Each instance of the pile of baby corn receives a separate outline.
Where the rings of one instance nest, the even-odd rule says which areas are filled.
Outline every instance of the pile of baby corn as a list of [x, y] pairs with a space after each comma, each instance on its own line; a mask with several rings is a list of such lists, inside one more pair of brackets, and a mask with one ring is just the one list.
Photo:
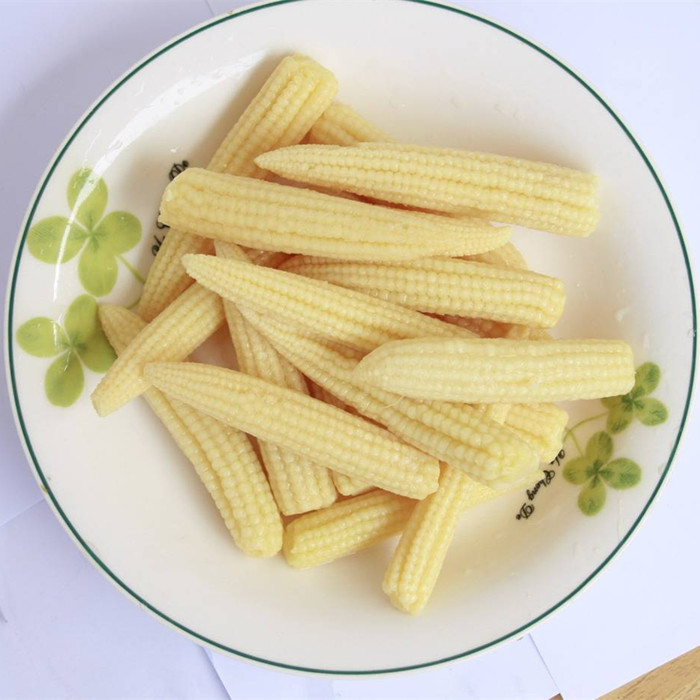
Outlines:
[[[598, 222], [596, 178], [555, 165], [481, 153], [397, 144], [350, 108], [333, 101], [338, 87], [334, 75], [310, 58], [296, 55], [284, 58], [225, 138], [206, 169], [189, 168], [166, 187], [159, 217], [170, 229], [149, 273], [137, 314], [118, 306], [102, 305], [99, 319], [119, 357], [93, 393], [94, 407], [103, 417], [142, 394], [192, 464], [239, 548], [251, 556], [268, 557], [282, 551], [290, 566], [304, 568], [328, 562], [401, 535], [384, 575], [383, 589], [397, 608], [415, 614], [427, 604], [460, 519], [466, 509], [541, 479], [540, 465], [554, 459], [561, 447], [568, 414], [550, 402], [626, 394], [634, 383], [633, 356], [627, 344], [612, 340], [553, 340], [547, 331], [562, 314], [566, 294], [559, 280], [529, 271], [518, 251], [508, 242], [512, 224], [570, 236], [588, 236]], [[188, 356], [223, 324], [227, 324], [239, 366], [238, 371], [187, 361]]]

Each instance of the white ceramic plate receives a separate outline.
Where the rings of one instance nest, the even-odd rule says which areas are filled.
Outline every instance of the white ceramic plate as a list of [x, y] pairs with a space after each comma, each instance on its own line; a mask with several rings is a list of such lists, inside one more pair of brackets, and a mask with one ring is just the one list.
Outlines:
[[[544, 49], [489, 20], [430, 2], [333, 3], [311, 0], [254, 7], [207, 22], [159, 49], [127, 73], [89, 110], [57, 152], [37, 190], [21, 232], [8, 297], [7, 360], [18, 424], [36, 475], [60, 520], [85, 552], [119, 588], [164, 621], [214, 648], [273, 665], [312, 672], [363, 673], [411, 669], [463, 657], [519, 634], [565, 603], [601, 570], [635, 530], [667, 474], [686, 416], [694, 367], [695, 313], [689, 264], [678, 224], [664, 189], [643, 150], [605, 101], [584, 81]], [[608, 405], [590, 401], [572, 408], [572, 430], [561, 465], [551, 465], [547, 482], [536, 491], [517, 493], [475, 509], [465, 517], [430, 605], [422, 617], [410, 618], [391, 608], [381, 591], [381, 578], [393, 545], [389, 544], [314, 571], [293, 571], [280, 559], [259, 561], [239, 555], [189, 466], [145, 404], [137, 400], [106, 420], [96, 417], [88, 398], [110, 356], [92, 330], [94, 297], [128, 305], [137, 298], [161, 231], [155, 225], [159, 198], [174, 163], [202, 164], [280, 57], [292, 51], [307, 52], [335, 71], [340, 83], [340, 97], [400, 140], [484, 150], [562, 163], [599, 173], [602, 183], [602, 224], [588, 241], [518, 230], [516, 240], [536, 269], [564, 278], [570, 299], [558, 333], [563, 336], [622, 337], [633, 345], [639, 365], [646, 363], [635, 394]], [[67, 192], [76, 172], [87, 167], [105, 183], [77, 215], [73, 240], [60, 235], [74, 202]], [[596, 432], [608, 432], [612, 451], [588, 451], [588, 463], [572, 461]], [[60, 247], [72, 259], [54, 265]]]

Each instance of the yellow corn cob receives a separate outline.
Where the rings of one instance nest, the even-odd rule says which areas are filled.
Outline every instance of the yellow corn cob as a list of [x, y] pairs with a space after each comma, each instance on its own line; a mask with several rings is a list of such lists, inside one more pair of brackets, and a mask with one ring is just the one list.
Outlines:
[[197, 281], [226, 299], [261, 312], [289, 318], [313, 332], [318, 333], [362, 351], [369, 351], [391, 339], [411, 337], [444, 335], [453, 336], [468, 335], [467, 331], [394, 304], [373, 298], [363, 293], [281, 271], [256, 266], [236, 260], [210, 256], [187, 256], [183, 260], [186, 269]]
[[491, 220], [511, 223], [571, 236], [587, 236], [594, 230], [598, 222], [597, 179], [589, 174], [555, 165], [490, 154], [449, 149], [396, 144], [363, 143], [354, 146], [304, 145], [280, 149], [259, 156], [255, 162], [260, 167], [293, 180], [324, 187], [332, 187], [380, 200], [451, 214], [472, 214], [477, 211]]
[[[335, 501], [337, 494], [329, 470], [277, 445], [263, 441], [258, 442], [274, 494], [281, 511], [286, 515], [296, 514], [328, 506]], [[304, 379], [296, 368], [277, 352], [271, 344], [252, 325], [247, 322], [232, 302], [224, 300], [224, 307], [230, 334], [236, 353], [240, 369], [247, 374], [265, 379], [277, 385], [305, 393], [309, 393]], [[216, 245], [216, 255], [250, 264], [248, 255], [234, 244], [218, 241]]]
[[414, 401], [356, 382], [353, 371], [356, 362], [318, 341], [303, 335], [288, 326], [255, 315], [244, 309], [250, 320], [264, 332], [276, 348], [313, 381], [362, 414], [383, 425], [400, 438], [437, 458], [467, 472], [474, 478], [499, 488], [521, 479], [523, 473], [532, 472], [539, 464], [537, 456], [525, 442], [487, 416], [484, 409], [475, 409], [467, 405]]
[[468, 508], [495, 498], [503, 493], [481, 485], [469, 479], [465, 473], [443, 464], [438, 490], [416, 505], [411, 514], [384, 577], [383, 589], [395, 606], [401, 610], [414, 615], [420, 613], [430, 599], [450, 545], [453, 539], [460, 517]]
[[[338, 492], [345, 496], [354, 496], [372, 489], [372, 485], [359, 479], [352, 478], [338, 472], [331, 472], [332, 479]], [[354, 410], [322, 387], [312, 382], [309, 387], [310, 391], [310, 395], [317, 399], [353, 414]]]
[[141, 331], [118, 358], [104, 376], [92, 394], [93, 405], [99, 415], [105, 416], [139, 395], [151, 385], [143, 375], [143, 368], [146, 363], [156, 361], [183, 360], [218, 328], [224, 322], [224, 312], [221, 300], [216, 294], [195, 283], [185, 291]]
[[[337, 82], [330, 72], [308, 57], [293, 54], [282, 60], [230, 131], [209, 162], [208, 169], [219, 172], [250, 177], [263, 177], [267, 174], [254, 165], [254, 158], [265, 151], [298, 143], [331, 103], [337, 90]], [[180, 294], [191, 282], [179, 263], [183, 253], [210, 252], [202, 240], [193, 239], [193, 234], [171, 229], [151, 267], [138, 309], [140, 315], [150, 321]]]
[[266, 176], [254, 164], [255, 156], [270, 150], [300, 142], [312, 126], [331, 104], [337, 90], [337, 82], [332, 73], [310, 58], [302, 55], [292, 55], [283, 59], [228, 134], [210, 161], [208, 168], [213, 171], [255, 177]]
[[449, 217], [384, 207], [332, 196], [311, 190], [241, 177], [223, 175], [190, 167], [167, 186], [161, 202], [160, 220], [168, 225], [191, 233], [234, 242], [253, 248], [357, 260], [403, 260], [443, 254], [465, 255], [487, 251], [506, 243], [511, 232], [508, 227], [494, 227], [484, 220]]
[[288, 563], [295, 568], [306, 568], [323, 564], [365, 549], [401, 532], [417, 502], [404, 497], [378, 490], [374, 490], [368, 493], [345, 500], [323, 510], [302, 516], [294, 520], [285, 530], [283, 553]]
[[[499, 322], [487, 319], [440, 315], [438, 317], [447, 322], [459, 325], [482, 337], [539, 340], [545, 339], [551, 340], [552, 336], [545, 330], [524, 325]], [[523, 270], [529, 270], [526, 262], [521, 254], [513, 244], [509, 243], [497, 249], [483, 254], [465, 257], [465, 259], [495, 265]]]
[[181, 264], [181, 258], [186, 254], [210, 254], [213, 250], [212, 240], [170, 229], [166, 236], [149, 271], [138, 306], [138, 314], [147, 322], [151, 321], [186, 289], [194, 282], [186, 273]]
[[[159, 389], [151, 388], [144, 392], [144, 397], [190, 462], [212, 498], [236, 544], [246, 553], [252, 556], [270, 557], [280, 551], [282, 544], [282, 522], [261, 466], [246, 435], [175, 400], [169, 400]], [[139, 317], [123, 307], [100, 306], [99, 317], [107, 338], [119, 355], [146, 324]]]
[[364, 479], [385, 490], [414, 498], [422, 498], [436, 489], [439, 470], [437, 461], [398, 440], [388, 432], [357, 417], [305, 395], [232, 370], [192, 363], [159, 363], [146, 366], [145, 374], [157, 388], [203, 412], [266, 441], [270, 441], [347, 475]]
[[466, 256], [468, 260], [517, 269], [528, 270], [529, 268], [524, 258], [520, 252], [513, 244], [509, 242], [499, 248], [483, 253], [471, 256]]
[[[288, 450], [260, 439], [259, 446], [277, 504], [284, 515], [291, 515], [327, 507], [335, 501], [337, 495], [329, 470]], [[296, 368], [280, 355], [260, 333], [246, 321], [232, 302], [225, 302], [225, 310], [229, 328], [241, 371], [283, 387], [306, 393], [307, 389], [303, 378]]]
[[567, 412], [552, 404], [546, 403], [538, 404], [516, 404], [511, 406], [505, 419], [505, 425], [538, 453], [541, 463], [548, 463], [555, 459], [563, 445], [564, 434], [568, 420]]
[[559, 320], [564, 307], [565, 295], [561, 280], [528, 271], [512, 269], [488, 264], [448, 258], [436, 258], [398, 263], [367, 263], [329, 260], [298, 255], [284, 264], [281, 269], [364, 292], [381, 299], [424, 312], [492, 319], [497, 321], [545, 327], [551, 327]]
[[552, 401], [599, 398], [626, 394], [634, 385], [634, 368], [632, 350], [625, 342], [613, 340], [513, 340], [499, 339], [426, 338], [389, 342], [362, 359], [355, 370], [356, 379], [399, 394], [415, 398], [476, 403], [536, 403]]
[[347, 146], [354, 145], [359, 142], [391, 142], [390, 138], [384, 133], [350, 107], [334, 101], [316, 122], [310, 130], [308, 137], [309, 143]]

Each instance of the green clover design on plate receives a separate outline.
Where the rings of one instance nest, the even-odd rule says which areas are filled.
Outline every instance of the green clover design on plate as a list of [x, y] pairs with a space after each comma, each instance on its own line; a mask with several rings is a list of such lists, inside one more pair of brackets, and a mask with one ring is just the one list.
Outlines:
[[140, 282], [145, 282], [143, 277], [122, 255], [132, 249], [141, 240], [141, 223], [134, 215], [124, 211], [113, 211], [104, 215], [107, 206], [108, 192], [105, 182], [90, 169], [84, 168], [75, 172], [68, 183], [67, 200], [70, 211], [70, 216], [53, 216], [42, 219], [30, 228], [27, 238], [28, 249], [35, 258], [50, 264], [63, 264], [79, 254], [78, 273], [81, 283], [87, 292], [97, 297], [107, 295], [114, 287], [118, 274], [118, 262], [122, 263]]
[[47, 317], [35, 317], [21, 325], [16, 332], [16, 341], [28, 354], [41, 358], [57, 357], [47, 368], [44, 383], [46, 396], [53, 405], [64, 407], [71, 406], [80, 396], [84, 387], [84, 375], [83, 364], [93, 372], [103, 373], [110, 367], [116, 356], [104, 335], [97, 316], [97, 302], [91, 295], [81, 295], [70, 304], [63, 318], [63, 325]]
[[[663, 423], [668, 417], [668, 410], [662, 402], [649, 396], [658, 386], [661, 376], [661, 371], [658, 365], [652, 362], [646, 362], [636, 369], [634, 386], [630, 392], [621, 396], [602, 399], [602, 403], [608, 409], [602, 413], [583, 419], [567, 430], [564, 440], [571, 439], [579, 455], [567, 463], [563, 470], [563, 477], [570, 483], [583, 486], [578, 498], [578, 506], [585, 515], [594, 515], [601, 511], [606, 501], [606, 485], [617, 490], [632, 488], [641, 481], [642, 471], [639, 465], [630, 459], [623, 457], [612, 460], [614, 445], [612, 436], [623, 432], [636, 418], [645, 426], [654, 426]], [[596, 432], [588, 441], [584, 451], [575, 433], [581, 426], [605, 418], [607, 430]]]
[[616, 489], [626, 489], [635, 486], [641, 479], [641, 468], [632, 460], [625, 458], [619, 458], [611, 461], [614, 447], [612, 438], [607, 432], [601, 431], [594, 434], [587, 443], [584, 455], [575, 458], [566, 464], [563, 471], [564, 478], [572, 484], [584, 485], [578, 497], [578, 506], [585, 515], [594, 515], [602, 509], [606, 500], [606, 485]]
[[626, 429], [633, 421], [635, 417], [644, 425], [651, 426], [663, 423], [668, 417], [667, 407], [661, 401], [648, 397], [658, 386], [661, 374], [660, 368], [652, 362], [647, 362], [639, 367], [636, 371], [634, 388], [628, 393], [622, 396], [602, 399], [603, 406], [608, 407], [607, 430], [616, 435]]

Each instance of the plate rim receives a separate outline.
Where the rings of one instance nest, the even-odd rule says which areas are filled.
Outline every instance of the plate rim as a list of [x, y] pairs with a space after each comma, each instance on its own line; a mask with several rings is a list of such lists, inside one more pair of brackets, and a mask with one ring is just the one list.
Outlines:
[[325, 669], [295, 665], [256, 656], [212, 640], [172, 618], [133, 590], [113, 572], [90, 547], [70, 521], [53, 492], [35, 454], [22, 412], [14, 364], [13, 317], [16, 287], [20, 263], [28, 231], [40, 200], [55, 170], [73, 141], [87, 123], [119, 88], [145, 67], [160, 56], [189, 38], [220, 24], [257, 11], [306, 0], [272, 0], [251, 5], [205, 20], [162, 44], [132, 66], [109, 86], [87, 109], [72, 128], [49, 161], [30, 200], [14, 250], [6, 293], [5, 369], [9, 379], [8, 392], [17, 430], [27, 459], [44, 497], [65, 530], [85, 556], [105, 578], [141, 608], [163, 623], [197, 643], [256, 664], [294, 672], [343, 676], [366, 676], [413, 671], [452, 662], [478, 654], [526, 633], [575, 598], [614, 560], [638, 529], [666, 481], [686, 427], [693, 394], [697, 355], [697, 316], [695, 290], [690, 259], [679, 221], [669, 196], [655, 168], [637, 138], [597, 90], [562, 60], [536, 42], [502, 23], [466, 9], [435, 0], [402, 0], [454, 13], [489, 26], [510, 36], [549, 59], [587, 90], [613, 119], [630, 141], [649, 171], [661, 194], [676, 231], [686, 271], [692, 314], [692, 350], [688, 389], [679, 428], [664, 469], [644, 506], [624, 536], [598, 566], [570, 593], [528, 622], [500, 637], [460, 653], [425, 662], [382, 669], [359, 670]]

